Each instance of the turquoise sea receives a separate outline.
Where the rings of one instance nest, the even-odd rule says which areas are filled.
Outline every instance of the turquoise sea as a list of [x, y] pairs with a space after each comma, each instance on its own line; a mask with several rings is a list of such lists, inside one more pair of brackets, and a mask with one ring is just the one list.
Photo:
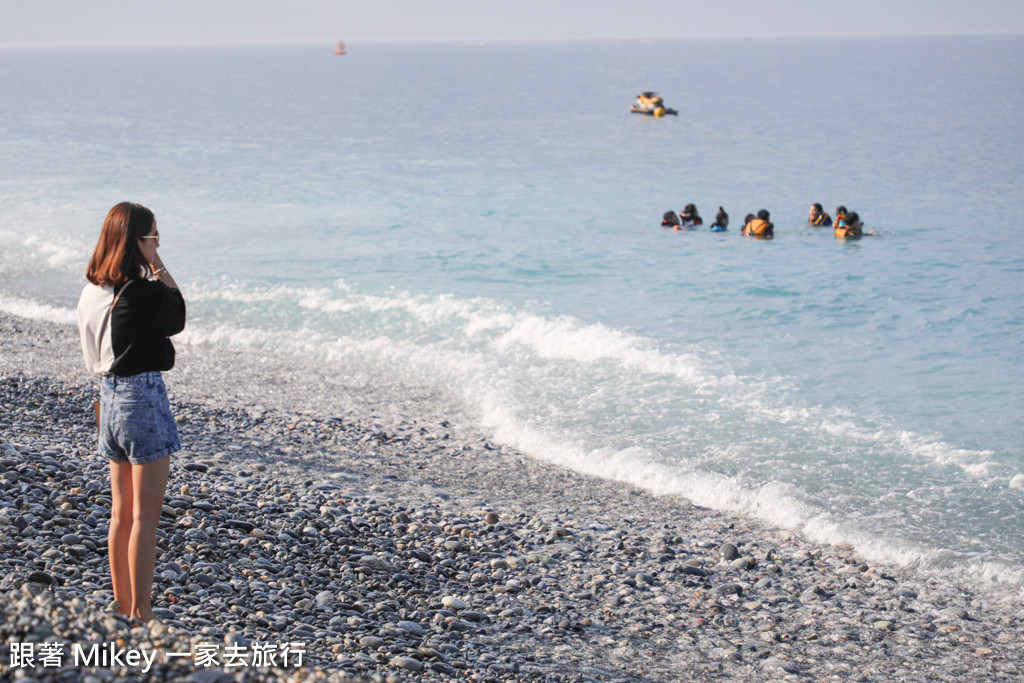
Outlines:
[[[146, 203], [157, 215], [164, 259], [184, 289], [191, 316], [182, 343], [294, 357], [330, 373], [353, 373], [432, 387], [464, 408], [492, 438], [544, 460], [797, 529], [816, 540], [852, 544], [871, 559], [913, 568], [986, 591], [1024, 595], [1024, 241], [1020, 239], [1024, 172], [1024, 37], [932, 37], [486, 45], [359, 45], [338, 58], [325, 46], [1, 50], [0, 67], [0, 310], [36, 317], [71, 321], [87, 260], [107, 209], [124, 199]], [[847, 243], [803, 224], [814, 201], [855, 210], [878, 236]], [[692, 201], [709, 223], [720, 205], [733, 217], [728, 233], [667, 231], [659, 226], [662, 214]], [[637, 92], [657, 89], [680, 116], [655, 119], [628, 113]], [[737, 234], [744, 213], [770, 209], [777, 238], [753, 241]]]

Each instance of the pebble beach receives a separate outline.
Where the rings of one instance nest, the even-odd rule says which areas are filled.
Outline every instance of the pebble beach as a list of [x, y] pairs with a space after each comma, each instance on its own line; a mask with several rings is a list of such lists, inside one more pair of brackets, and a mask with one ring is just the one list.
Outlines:
[[812, 544], [796, 534], [618, 483], [577, 474], [495, 443], [427, 389], [389, 385], [377, 378], [322, 375], [285, 359], [260, 358], [179, 343], [177, 366], [165, 376], [184, 447], [174, 458], [159, 532], [153, 605], [160, 622], [136, 624], [114, 614], [105, 553], [110, 501], [108, 464], [94, 452], [96, 382], [84, 372], [74, 326], [0, 314], [0, 674], [4, 680], [101, 681], [120, 679], [202, 681], [1024, 681], [1024, 615], [1015, 597], [973, 593], [948, 582], [866, 562], [853, 548]]

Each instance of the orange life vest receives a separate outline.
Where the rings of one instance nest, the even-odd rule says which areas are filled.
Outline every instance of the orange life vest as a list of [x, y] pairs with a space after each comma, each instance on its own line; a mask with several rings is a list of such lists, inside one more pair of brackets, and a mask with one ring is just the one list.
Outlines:
[[810, 225], [818, 227], [823, 226], [828, 226], [832, 225], [831, 217], [826, 213], [823, 212], [814, 220], [810, 222]]
[[765, 238], [773, 236], [773, 225], [769, 222], [762, 219], [755, 218], [746, 225], [744, 229], [744, 233], [752, 236]]
[[862, 229], [858, 226], [851, 226], [843, 224], [842, 226], [836, 226], [834, 233], [837, 238], [856, 239], [862, 237]]

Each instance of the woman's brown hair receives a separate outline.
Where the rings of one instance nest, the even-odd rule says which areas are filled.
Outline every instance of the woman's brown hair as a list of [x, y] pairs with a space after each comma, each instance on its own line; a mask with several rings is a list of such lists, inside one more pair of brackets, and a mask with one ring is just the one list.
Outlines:
[[116, 205], [108, 212], [97, 244], [89, 263], [86, 276], [90, 283], [100, 286], [114, 286], [127, 280], [148, 277], [150, 273], [150, 267], [143, 257], [137, 241], [153, 229], [155, 219], [152, 211], [142, 205], [128, 202], [123, 202]]

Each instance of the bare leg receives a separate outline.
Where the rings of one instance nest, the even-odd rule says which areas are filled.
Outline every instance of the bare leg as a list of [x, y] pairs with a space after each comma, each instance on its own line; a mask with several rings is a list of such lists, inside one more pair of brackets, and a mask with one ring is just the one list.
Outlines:
[[146, 622], [153, 618], [151, 602], [156, 549], [156, 533], [162, 509], [169, 473], [170, 459], [169, 455], [154, 462], [132, 466], [133, 494], [132, 510], [134, 515], [128, 548], [129, 568], [131, 579], [131, 616]]
[[108, 534], [108, 556], [115, 599], [119, 604], [119, 613], [126, 616], [130, 615], [132, 604], [131, 578], [129, 568], [129, 545], [133, 523], [133, 491], [132, 468], [130, 463], [121, 463], [110, 461], [112, 502], [110, 524]]

